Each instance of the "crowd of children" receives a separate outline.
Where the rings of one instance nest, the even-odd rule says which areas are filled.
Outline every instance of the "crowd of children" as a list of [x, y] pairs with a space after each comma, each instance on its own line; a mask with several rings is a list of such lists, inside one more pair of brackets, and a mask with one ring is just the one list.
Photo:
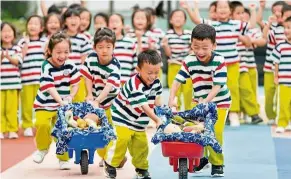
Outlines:
[[[160, 29], [155, 27], [156, 16], [163, 16], [162, 3], [156, 9], [135, 7], [131, 17], [132, 29], [124, 23], [124, 17], [117, 13], [112, 14], [98, 13], [92, 18], [92, 13], [82, 4], [73, 4], [68, 7], [59, 8], [54, 5], [47, 9], [42, 5], [44, 17], [33, 15], [27, 19], [26, 34], [15, 44], [16, 34], [15, 27], [8, 22], [1, 22], [1, 125], [0, 138], [4, 139], [8, 132], [8, 138], [18, 138], [18, 109], [21, 108], [21, 119], [24, 136], [33, 137], [33, 119], [35, 114], [36, 141], [37, 151], [32, 159], [37, 163], [41, 163], [47, 154], [52, 140], [50, 132], [55, 122], [57, 108], [70, 102], [90, 102], [96, 107], [103, 108], [110, 122], [114, 127], [117, 134], [117, 140], [111, 142], [105, 149], [99, 150], [107, 177], [116, 178], [116, 169], [126, 160], [125, 153], [129, 149], [138, 178], [151, 178], [148, 169], [148, 143], [145, 130], [151, 118], [159, 126], [162, 122], [153, 111], [154, 106], [161, 105], [160, 98], [163, 88], [159, 79], [162, 65], [168, 65], [168, 85], [170, 89], [169, 106], [181, 109], [183, 99], [183, 105], [186, 110], [199, 103], [216, 102], [218, 109], [218, 120], [214, 128], [216, 137], [222, 146], [225, 122], [228, 116], [231, 126], [240, 126], [240, 114], [251, 117], [251, 124], [262, 123], [258, 98], [258, 75], [254, 52], [255, 48], [267, 45], [267, 52], [264, 69], [265, 109], [269, 124], [277, 124], [276, 132], [282, 133], [286, 130], [291, 130], [291, 6], [287, 1], [277, 1], [272, 6], [272, 16], [266, 21], [261, 20], [266, 2], [260, 1], [259, 9], [256, 13], [256, 6], [252, 4], [247, 8], [239, 1], [218, 0], [209, 5], [209, 19], [200, 18], [198, 1], [194, 1], [194, 9], [185, 1], [180, 2], [181, 9], [173, 10], [169, 16], [169, 28], [165, 33]], [[212, 148], [207, 148], [207, 155], [201, 159], [197, 172], [212, 163], [211, 176], [223, 176], [224, 155], [213, 152]], [[59, 157], [60, 169], [69, 169], [67, 153]], [[184, 29], [187, 17], [186, 12], [196, 25], [192, 32]], [[89, 33], [92, 20], [95, 30], [94, 36]], [[162, 52], [167, 56], [167, 64], [162, 64]], [[173, 100], [178, 96], [178, 101]]]

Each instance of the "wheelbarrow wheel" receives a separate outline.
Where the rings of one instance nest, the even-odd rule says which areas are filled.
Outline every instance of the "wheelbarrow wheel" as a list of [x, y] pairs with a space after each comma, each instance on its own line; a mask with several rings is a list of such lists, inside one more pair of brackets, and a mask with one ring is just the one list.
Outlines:
[[81, 159], [80, 163], [81, 171], [82, 175], [84, 175], [88, 174], [88, 166], [89, 164], [88, 159], [88, 155], [87, 151], [82, 151], [81, 154]]
[[187, 159], [185, 158], [180, 158], [179, 161], [179, 169], [178, 167], [179, 173], [179, 179], [187, 179], [188, 177], [188, 168]]

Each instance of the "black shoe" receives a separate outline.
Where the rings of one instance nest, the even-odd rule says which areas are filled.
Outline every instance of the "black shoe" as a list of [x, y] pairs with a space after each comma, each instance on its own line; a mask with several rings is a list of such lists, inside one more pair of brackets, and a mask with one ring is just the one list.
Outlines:
[[205, 169], [209, 168], [209, 164], [208, 166], [209, 162], [208, 159], [204, 157], [200, 159], [200, 165], [199, 166], [194, 168], [194, 172], [200, 172]]
[[225, 125], [228, 125], [229, 127], [230, 123], [229, 116], [228, 114], [225, 122]]
[[135, 178], [140, 179], [151, 179], [151, 177], [148, 171], [149, 170], [145, 170], [136, 168], [135, 170], [136, 172], [137, 177]]
[[105, 167], [104, 168], [105, 174], [107, 178], [115, 179], [117, 174], [116, 172], [116, 168], [109, 165], [104, 161]]
[[124, 158], [117, 168], [118, 169], [124, 168], [123, 167], [127, 161], [127, 157], [125, 156]]
[[263, 119], [257, 115], [255, 115], [251, 117], [252, 119], [252, 124], [258, 124], [264, 121], [263, 120]]
[[224, 175], [223, 166], [219, 165], [218, 166], [214, 165], [212, 165], [211, 173], [212, 177], [224, 177]]

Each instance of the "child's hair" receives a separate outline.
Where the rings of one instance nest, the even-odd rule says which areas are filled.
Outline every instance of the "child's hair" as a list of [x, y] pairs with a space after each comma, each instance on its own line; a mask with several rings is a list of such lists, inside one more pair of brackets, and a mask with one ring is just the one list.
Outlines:
[[92, 15], [90, 11], [86, 8], [84, 7], [80, 7], [79, 10], [81, 16], [81, 13], [86, 12], [88, 12], [90, 17], [89, 18], [89, 24], [87, 28], [86, 29], [87, 32], [90, 28], [91, 26], [91, 21]]
[[[71, 44], [69, 36], [67, 35], [63, 32], [60, 32], [53, 34], [50, 39], [48, 44], [46, 54], [45, 54], [47, 58], [50, 58], [51, 56], [51, 54], [53, 50], [56, 45], [57, 44], [63, 41], [67, 41], [69, 43], [70, 51], [71, 49]], [[48, 52], [50, 51], [51, 53]]]
[[291, 22], [291, 16], [287, 18], [286, 19], [284, 22]]
[[282, 16], [283, 16], [285, 12], [290, 11], [291, 11], [291, 5], [285, 4], [284, 3], [282, 10]]
[[72, 4], [67, 8], [75, 9], [79, 10], [82, 6], [80, 5], [82, 4], [74, 3]]
[[[13, 30], [14, 38], [15, 40], [16, 38], [16, 30], [14, 26], [15, 25], [10, 24], [12, 23], [6, 22], [5, 21], [1, 23], [1, 33], [5, 25], [7, 25]], [[1, 47], [2, 45], [2, 37], [1, 39]], [[13, 45], [14, 41], [14, 39], [12, 42]]]
[[107, 14], [105, 13], [101, 13], [103, 12], [95, 14], [94, 19], [94, 23], [95, 21], [95, 19], [99, 16], [103, 18], [106, 23], [107, 27], [108, 26], [109, 18]]
[[276, 6], [284, 6], [282, 5], [287, 4], [283, 1], [277, 1], [273, 3], [271, 9], [273, 13], [273, 8]]
[[211, 2], [211, 4], [209, 6], [209, 10], [213, 5], [216, 9], [217, 3], [217, 1], [215, 1]]
[[249, 9], [248, 8], [244, 8], [244, 12], [248, 14], [250, 17], [251, 14]]
[[214, 45], [216, 41], [216, 32], [214, 28], [214, 27], [211, 26], [206, 24], [199, 24], [193, 29], [192, 33], [191, 40], [195, 39], [199, 40], [203, 40], [207, 39], [211, 40], [211, 41]]
[[237, 7], [244, 7], [242, 3], [239, 1], [231, 1], [230, 3], [231, 13], [233, 13]]
[[155, 50], [147, 49], [149, 50], [146, 50], [140, 53], [137, 58], [138, 58], [138, 62], [137, 64], [139, 68], [142, 68], [143, 64], [146, 63], [154, 65], [156, 65], [162, 62], [162, 59], [158, 52]]
[[62, 20], [60, 14], [54, 13], [50, 13], [45, 17], [44, 18], [45, 29], [44, 32], [45, 33], [47, 34], [48, 32], [47, 28], [47, 24], [49, 20], [52, 16], [56, 16], [59, 21], [60, 25], [60, 28], [62, 28]]
[[[27, 30], [27, 26], [29, 22], [32, 18], [38, 18], [40, 22], [41, 28], [44, 27], [44, 20], [41, 16], [37, 15], [32, 15], [28, 17], [26, 24], [26, 28]], [[41, 37], [43, 33], [43, 32], [42, 30], [39, 34], [39, 37]]]
[[48, 12], [46, 13], [51, 14], [52, 13], [61, 14], [61, 9], [59, 8], [54, 4], [52, 5], [48, 8]]
[[185, 20], [185, 23], [187, 19], [187, 15], [186, 15], [185, 11], [184, 11], [180, 9], [176, 9], [174, 10], [170, 13], [170, 14], [168, 22], [169, 22], [169, 28], [172, 29], [173, 29], [173, 25], [170, 23], [170, 21], [172, 18], [175, 12], [183, 12]]
[[146, 16], [147, 21], [146, 30], [146, 31], [151, 29], [152, 24], [151, 23], [151, 18], [149, 12], [144, 9], [139, 9], [135, 10], [132, 14], [131, 20], [132, 22], [132, 26], [135, 30], [134, 22], [134, 18], [136, 13], [139, 12], [144, 12]]
[[[109, 18], [114, 15], [115, 15], [119, 16], [121, 20], [123, 25], [124, 25], [124, 18], [121, 14], [117, 13], [112, 13], [114, 14], [111, 14]], [[122, 35], [125, 35], [123, 28], [122, 30]]]
[[116, 40], [116, 38], [115, 33], [110, 29], [106, 27], [104, 27], [97, 29], [97, 31], [95, 32], [94, 39], [94, 47], [95, 47], [97, 43], [104, 41], [108, 42], [113, 44], [114, 47]]
[[67, 27], [65, 24], [66, 19], [69, 17], [74, 16], [78, 16], [78, 18], [80, 14], [78, 10], [73, 8], [68, 8], [64, 13], [62, 17], [62, 20], [64, 24], [64, 29], [68, 28]]
[[144, 9], [150, 13], [150, 15], [151, 15], [163, 18], [165, 13], [164, 9], [163, 11], [164, 2], [162, 1], [161, 0], [155, 9], [151, 7], [147, 7]]

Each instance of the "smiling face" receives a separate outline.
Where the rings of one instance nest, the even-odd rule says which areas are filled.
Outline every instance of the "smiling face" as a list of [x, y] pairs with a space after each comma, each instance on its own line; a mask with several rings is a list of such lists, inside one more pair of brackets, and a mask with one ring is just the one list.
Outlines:
[[83, 11], [80, 15], [80, 31], [82, 32], [86, 31], [90, 24], [91, 19], [90, 18], [90, 13], [87, 11]]
[[216, 6], [214, 5], [210, 7], [209, 10], [208, 15], [210, 19], [214, 21], [217, 20], [216, 10]]
[[5, 24], [1, 30], [1, 42], [8, 44], [12, 44], [12, 43], [14, 39], [15, 38], [13, 29], [8, 25], [6, 23], [6, 26]]
[[192, 39], [191, 47], [196, 56], [199, 60], [200, 61], [204, 63], [208, 63], [210, 60], [212, 55], [212, 51], [215, 50], [216, 46], [216, 44], [213, 44], [211, 40], [209, 39], [200, 40], [196, 39]]
[[243, 21], [244, 17], [244, 7], [242, 6], [238, 6], [233, 10], [232, 15], [232, 19], [234, 20], [238, 20]]
[[124, 25], [120, 16], [115, 14], [114, 13], [111, 17], [110, 15], [109, 22], [109, 28], [114, 31], [116, 35], [118, 35], [122, 34], [122, 30], [124, 27]]
[[67, 40], [62, 40], [62, 41], [56, 44], [55, 45], [52, 50], [48, 52], [52, 55], [51, 56], [50, 60], [52, 64], [56, 67], [61, 67], [65, 62], [68, 58], [70, 53], [70, 48], [69, 41]]
[[174, 12], [170, 20], [170, 22], [173, 26], [174, 27], [178, 27], [176, 28], [184, 27], [182, 26], [186, 23], [185, 14], [182, 12], [184, 11], [178, 11]]
[[95, 30], [96, 30], [102, 27], [107, 27], [107, 24], [105, 19], [101, 16], [97, 16], [94, 21], [94, 26]]
[[135, 13], [133, 20], [134, 28], [137, 30], [145, 30], [147, 28], [148, 20], [147, 22], [146, 12], [143, 11], [139, 11]]
[[161, 65], [160, 63], [155, 65], [154, 65], [146, 62], [144, 63], [143, 63], [141, 67], [137, 67], [137, 71], [139, 72], [140, 76], [144, 83], [146, 83], [147, 86], [149, 86], [159, 77], [159, 73], [160, 71]]
[[41, 25], [41, 20], [37, 17], [32, 17], [27, 24], [27, 28], [29, 36], [34, 37], [38, 37], [39, 35], [43, 30], [42, 23]]
[[59, 30], [60, 32], [61, 27], [61, 23], [58, 17], [56, 16], [58, 15], [54, 15], [50, 16], [46, 24], [46, 27], [49, 35], [51, 35], [57, 33]]
[[71, 16], [66, 18], [65, 20], [65, 24], [67, 27], [67, 28], [70, 32], [77, 33], [79, 29], [80, 25], [80, 17], [75, 15], [73, 15]]
[[281, 22], [282, 14], [282, 10], [283, 6], [281, 5], [277, 5], [273, 7], [272, 10], [273, 15], [275, 15], [277, 19], [278, 22]]
[[217, 5], [216, 10], [217, 20], [220, 21], [225, 21], [229, 19], [230, 17], [231, 12], [229, 4], [230, 3], [226, 0], [219, 0], [221, 1], [217, 1]]
[[98, 57], [100, 61], [103, 65], [106, 64], [108, 64], [112, 58], [114, 48], [114, 44], [113, 46], [112, 42], [109, 42], [105, 40], [98, 42], [95, 46], [96, 53], [98, 54]]
[[290, 41], [291, 39], [291, 22], [289, 21], [285, 22], [284, 23], [284, 33], [288, 41]]

